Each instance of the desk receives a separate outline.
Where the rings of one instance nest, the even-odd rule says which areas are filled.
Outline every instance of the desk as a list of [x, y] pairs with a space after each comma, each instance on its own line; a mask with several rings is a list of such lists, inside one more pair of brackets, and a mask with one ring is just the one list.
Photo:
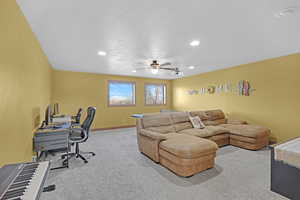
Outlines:
[[[35, 131], [33, 140], [34, 148], [35, 152], [37, 152], [37, 161], [39, 161], [41, 157], [45, 152], [46, 155], [48, 151], [57, 151], [66, 152], [68, 156], [69, 150], [69, 136], [70, 132], [71, 122], [67, 122], [69, 123], [54, 123], [50, 124], [44, 128], [41, 128], [36, 131]], [[69, 167], [68, 166], [68, 160], [66, 164], [59, 168]]]

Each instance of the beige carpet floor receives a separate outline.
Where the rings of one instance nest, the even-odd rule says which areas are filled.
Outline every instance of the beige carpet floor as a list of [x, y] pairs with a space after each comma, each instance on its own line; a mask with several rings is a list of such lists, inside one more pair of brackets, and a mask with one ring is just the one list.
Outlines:
[[[57, 189], [53, 192], [49, 193], [43, 193], [41, 200], [284, 200], [285, 198], [277, 194], [270, 191], [270, 152], [267, 148], [260, 151], [250, 151], [230, 146], [223, 147], [218, 151], [215, 168], [213, 168], [188, 178], [183, 178], [177, 176], [167, 169], [151, 161], [150, 159], [139, 153], [136, 141], [136, 132], [134, 128], [109, 131], [102, 131], [94, 132], [86, 143], [81, 145], [81, 150], [86, 151], [93, 151], [98, 155], [89, 158], [89, 163], [85, 164], [79, 159], [72, 159], [70, 162], [70, 168], [52, 171], [49, 176], [47, 184], [56, 184]], [[54, 160], [53, 165], [60, 164], [59, 156], [50, 158]]]

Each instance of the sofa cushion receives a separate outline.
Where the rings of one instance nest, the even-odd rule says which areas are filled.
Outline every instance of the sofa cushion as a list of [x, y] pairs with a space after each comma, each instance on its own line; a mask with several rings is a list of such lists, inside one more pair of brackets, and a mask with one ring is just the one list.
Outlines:
[[173, 123], [173, 125], [175, 129], [176, 132], [178, 132], [185, 129], [191, 128], [193, 127], [190, 121], [189, 117], [189, 113], [187, 112], [172, 112], [174, 113], [170, 113], [170, 117]]
[[255, 125], [250, 125], [244, 124], [240, 125], [225, 124], [221, 125], [218, 125], [225, 128], [229, 130], [231, 134], [236, 135], [248, 137], [253, 138], [268, 137], [270, 133], [270, 129], [261, 126]]
[[232, 139], [239, 141], [250, 143], [254, 144], [258, 142], [258, 139], [256, 138], [242, 136], [236, 135], [231, 134], [230, 137]]
[[187, 112], [172, 112], [174, 113], [170, 113], [170, 116], [173, 123], [175, 124], [177, 123], [188, 122], [190, 121], [189, 117], [189, 113]]
[[204, 112], [207, 114], [208, 118], [208, 120], [212, 120], [211, 121], [220, 119], [224, 119], [225, 117], [225, 116], [222, 110], [218, 109], [216, 110], [208, 110]]
[[193, 137], [194, 136], [184, 135], [181, 135], [172, 137], [171, 138], [161, 142], [159, 145], [160, 148], [170, 153], [179, 157], [188, 159], [197, 158], [206, 155], [210, 154], [215, 153], [218, 148], [217, 144], [214, 142], [206, 139]]
[[237, 125], [244, 124], [248, 124], [247, 121], [243, 120], [229, 119], [227, 121], [228, 124], [233, 124]]
[[151, 131], [145, 129], [141, 129], [140, 134], [141, 135], [152, 139], [153, 140], [163, 140], [167, 139], [166, 135], [168, 134], [163, 134]]
[[190, 122], [181, 122], [183, 123], [178, 123], [174, 124], [175, 131], [178, 132], [182, 131], [183, 130], [193, 128], [192, 123]]
[[163, 135], [168, 139], [172, 138], [173, 137], [177, 137], [178, 135], [182, 135], [180, 134], [175, 132], [171, 132], [173, 133], [168, 133]]
[[171, 125], [166, 126], [152, 127], [150, 127], [144, 129], [149, 130], [151, 131], [160, 133], [164, 134], [172, 132], [175, 132], [175, 128]]
[[216, 126], [207, 126], [203, 129], [197, 129], [193, 128], [187, 129], [180, 131], [179, 132], [179, 133], [191, 135], [203, 138], [225, 133], [228, 133], [228, 130], [222, 127]]
[[227, 119], [223, 118], [225, 119], [219, 119], [211, 121], [212, 120], [206, 120], [202, 122], [207, 126], [214, 126], [222, 124], [226, 124], [227, 123]]
[[165, 114], [161, 114], [145, 115], [142, 119], [144, 129], [145, 128], [152, 127], [165, 126], [172, 125], [172, 122], [170, 118], [169, 114], [163, 113]]
[[208, 120], [209, 118], [209, 116], [204, 112], [206, 111], [191, 111], [190, 114], [192, 117], [198, 116], [201, 120]]
[[140, 134], [147, 137], [151, 138], [153, 140], [165, 140], [171, 138], [175, 136], [182, 135], [174, 132], [165, 134], [157, 133], [159, 132], [154, 132], [149, 130], [143, 129], [142, 128]]
[[224, 139], [229, 139], [230, 138], [230, 134], [228, 133], [225, 133], [216, 135], [213, 136], [205, 137], [205, 139], [213, 140], [214, 141]]

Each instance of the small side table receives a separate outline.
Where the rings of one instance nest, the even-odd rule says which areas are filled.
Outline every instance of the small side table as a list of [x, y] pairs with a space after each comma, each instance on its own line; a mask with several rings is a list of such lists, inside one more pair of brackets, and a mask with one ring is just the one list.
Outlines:
[[143, 114], [135, 114], [131, 115], [131, 117], [136, 118], [143, 118]]

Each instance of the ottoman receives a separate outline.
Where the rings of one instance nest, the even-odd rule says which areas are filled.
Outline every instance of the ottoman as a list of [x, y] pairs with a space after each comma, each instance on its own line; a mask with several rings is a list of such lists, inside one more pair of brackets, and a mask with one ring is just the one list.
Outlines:
[[218, 147], [216, 143], [212, 141], [205, 139], [191, 136], [187, 135], [178, 135], [167, 140], [163, 141], [159, 144], [159, 154], [160, 164], [164, 166], [172, 171], [176, 174], [180, 176], [188, 177], [205, 170], [214, 167], [214, 161]]
[[228, 124], [224, 124], [223, 127], [227, 128], [230, 132], [230, 143], [231, 145], [251, 150], [258, 150], [268, 145], [269, 141], [270, 129], [261, 126], [244, 124], [238, 125]]

